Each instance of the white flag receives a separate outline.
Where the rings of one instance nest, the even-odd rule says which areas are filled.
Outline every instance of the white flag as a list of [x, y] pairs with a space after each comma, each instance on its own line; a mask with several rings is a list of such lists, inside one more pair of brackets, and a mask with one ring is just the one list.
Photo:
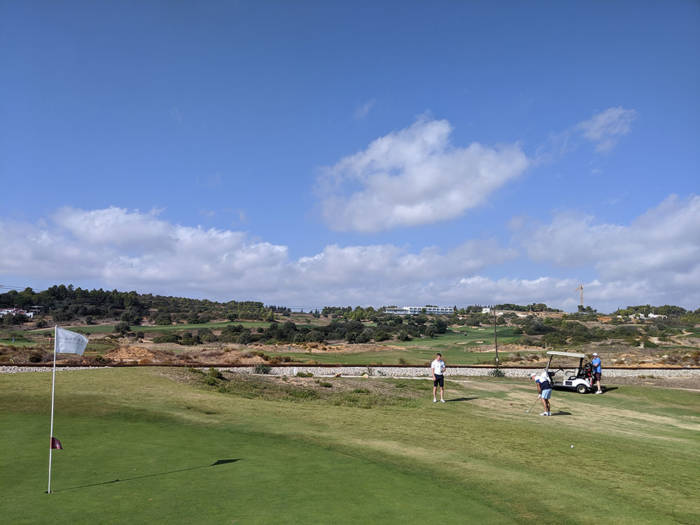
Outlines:
[[82, 335], [56, 326], [56, 349], [57, 353], [70, 353], [82, 355], [88, 343], [88, 339]]

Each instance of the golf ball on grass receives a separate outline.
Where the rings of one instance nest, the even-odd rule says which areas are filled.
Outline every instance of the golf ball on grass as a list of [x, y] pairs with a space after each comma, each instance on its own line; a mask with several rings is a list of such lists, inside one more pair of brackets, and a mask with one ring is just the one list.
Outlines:
[[574, 445], [572, 444], [571, 443], [570, 448], [574, 448]]

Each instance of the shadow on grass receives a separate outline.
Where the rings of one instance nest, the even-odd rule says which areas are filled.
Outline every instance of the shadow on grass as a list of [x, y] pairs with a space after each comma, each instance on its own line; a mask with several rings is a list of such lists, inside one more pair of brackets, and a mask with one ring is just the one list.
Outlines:
[[449, 399], [444, 400], [449, 403], [450, 402], [457, 402], [470, 401], [475, 399], [479, 399], [476, 397], [461, 397], [457, 398]]
[[613, 391], [618, 389], [620, 387], [615, 387], [613, 386], [609, 387], [605, 386], [607, 387], [603, 387], [603, 392], [606, 393], [610, 391]]
[[61, 489], [51, 491], [54, 492], [61, 492], [80, 489], [123, 482], [162, 476], [171, 474], [208, 468], [240, 461], [240, 458], [235, 458], [231, 459], [221, 459], [217, 460], [211, 464], [185, 468], [144, 475], [121, 479], [117, 479], [89, 484]]
[[559, 410], [561, 411], [559, 411], [550, 415], [554, 416], [562, 416], [571, 415], [571, 413], [570, 412]]

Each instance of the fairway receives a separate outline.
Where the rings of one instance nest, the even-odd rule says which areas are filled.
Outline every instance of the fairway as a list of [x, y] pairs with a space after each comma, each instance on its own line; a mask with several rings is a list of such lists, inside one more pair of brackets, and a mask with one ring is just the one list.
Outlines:
[[[406, 364], [427, 366], [434, 357], [436, 352], [441, 352], [448, 365], [494, 364], [495, 358], [493, 330], [488, 328], [460, 328], [434, 338], [417, 338], [407, 342], [390, 341], [390, 349], [376, 350], [361, 352], [267, 352], [272, 356], [288, 356], [296, 362], [305, 363], [314, 362], [324, 364], [359, 365], [385, 365]], [[519, 337], [511, 327], [498, 327], [498, 344], [512, 343]], [[512, 353], [500, 351], [499, 358], [502, 362], [510, 358]], [[489, 351], [481, 350], [488, 347]]]
[[448, 404], [432, 404], [429, 381], [377, 379], [274, 379], [263, 376], [204, 381], [206, 376], [184, 370], [145, 368], [58, 372], [55, 433], [66, 449], [54, 453], [53, 495], [45, 494], [47, 477], [50, 373], [0, 375], [0, 447], [0, 490], [3, 495], [3, 519], [8, 523], [197, 523], [467, 523], [521, 523], [535, 520], [545, 523], [697, 523], [700, 518], [698, 470], [700, 456], [698, 392], [622, 386], [601, 397], [555, 392], [552, 400], [555, 417], [545, 418], [524, 412], [537, 396], [532, 386], [522, 381], [490, 379], [447, 381]]

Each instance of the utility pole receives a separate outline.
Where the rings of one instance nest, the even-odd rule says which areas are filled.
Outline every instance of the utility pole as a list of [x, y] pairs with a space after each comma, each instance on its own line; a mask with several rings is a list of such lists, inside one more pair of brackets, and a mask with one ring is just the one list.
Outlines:
[[497, 331], [497, 318], [495, 306], [493, 310], [494, 318], [494, 332], [495, 350], [495, 354], [496, 354], [495, 358], [496, 368], [500, 367], [499, 366], [498, 348]]

